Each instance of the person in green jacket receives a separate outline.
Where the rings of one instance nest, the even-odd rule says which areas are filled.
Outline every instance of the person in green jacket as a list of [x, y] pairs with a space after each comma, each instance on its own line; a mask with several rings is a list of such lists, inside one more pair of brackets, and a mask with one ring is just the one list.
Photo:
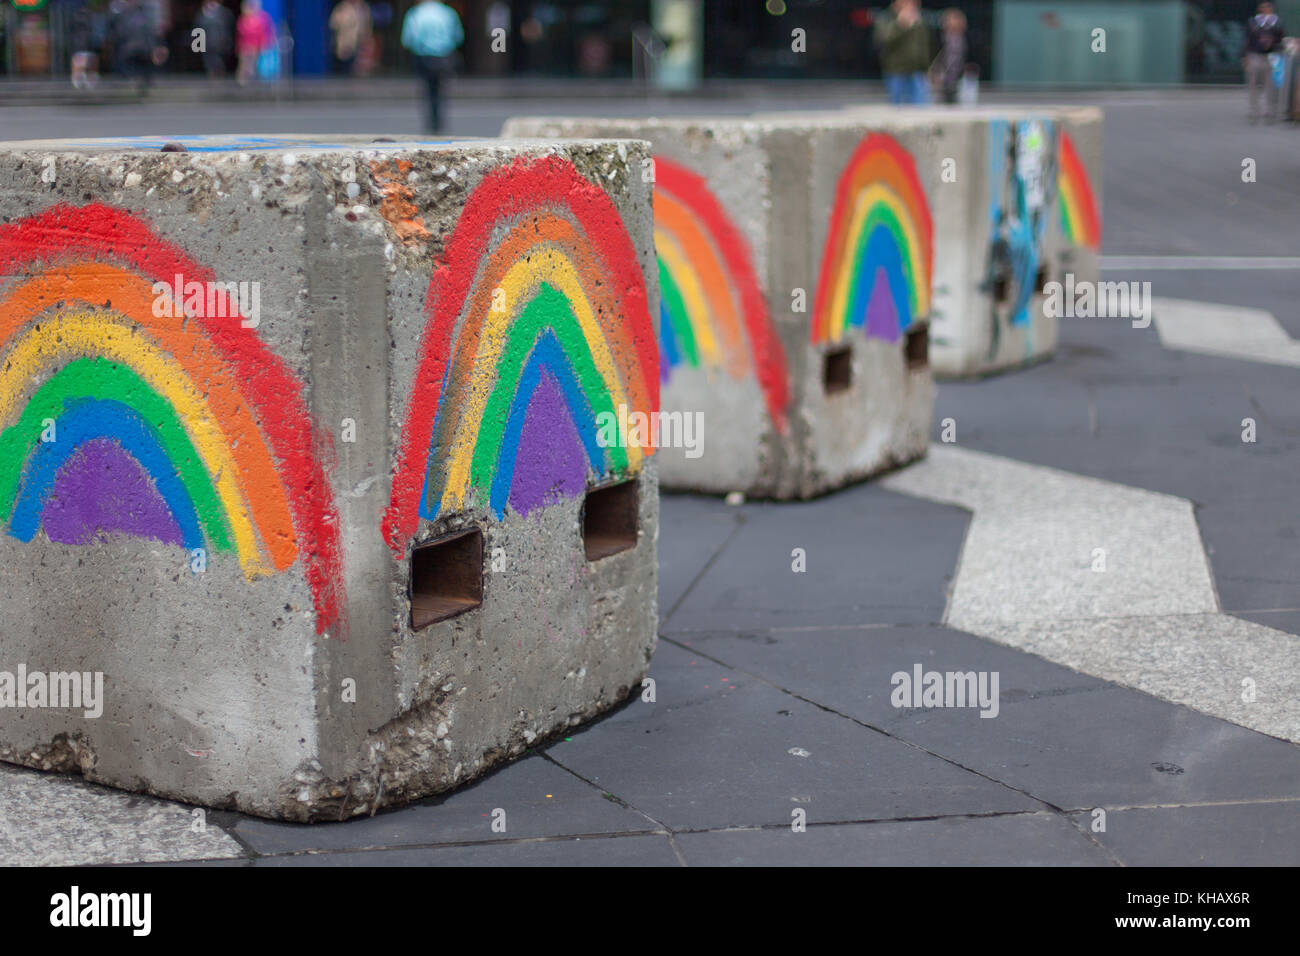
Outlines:
[[887, 95], [891, 104], [924, 104], [930, 101], [927, 73], [931, 60], [929, 31], [921, 18], [919, 0], [894, 0], [890, 12], [883, 15], [877, 20], [874, 30], [874, 41], [880, 53]]

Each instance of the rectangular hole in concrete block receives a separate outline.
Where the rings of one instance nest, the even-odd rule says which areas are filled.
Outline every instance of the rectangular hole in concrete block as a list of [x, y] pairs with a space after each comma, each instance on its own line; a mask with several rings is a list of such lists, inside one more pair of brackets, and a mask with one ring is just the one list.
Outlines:
[[482, 602], [483, 544], [481, 532], [477, 529], [448, 536], [417, 547], [411, 555], [409, 591], [411, 606], [411, 625], [413, 629], [420, 629], [436, 622], [448, 619], [480, 606]]
[[1004, 306], [1008, 304], [1010, 291], [1008, 278], [1003, 275], [999, 275], [994, 281], [992, 291], [992, 296], [995, 304], [999, 306]]
[[908, 369], [925, 368], [928, 364], [928, 325], [923, 326], [906, 332], [905, 341], [905, 349], [906, 365]]
[[583, 537], [586, 559], [593, 561], [636, 547], [638, 537], [638, 505], [637, 484], [635, 480], [629, 480], [588, 491], [583, 508]]
[[852, 383], [852, 352], [850, 347], [844, 347], [827, 352], [824, 357], [823, 378], [825, 394], [831, 394], [849, 389]]

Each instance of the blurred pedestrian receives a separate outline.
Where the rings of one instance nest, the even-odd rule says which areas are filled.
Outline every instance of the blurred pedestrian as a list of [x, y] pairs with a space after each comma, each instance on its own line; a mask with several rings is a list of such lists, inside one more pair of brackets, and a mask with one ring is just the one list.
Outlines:
[[957, 103], [962, 79], [965, 72], [967, 52], [966, 31], [966, 17], [960, 9], [950, 8], [944, 11], [942, 18], [942, 43], [939, 55], [935, 62], [935, 71], [942, 101], [947, 104]]
[[194, 20], [194, 27], [203, 30], [204, 47], [202, 57], [205, 72], [211, 80], [224, 76], [227, 70], [227, 61], [233, 49], [234, 33], [234, 17], [230, 10], [219, 0], [205, 0]]
[[77, 7], [71, 15], [69, 31], [70, 67], [70, 80], [75, 89], [93, 89], [99, 82], [99, 57], [105, 36], [105, 18], [87, 2]]
[[878, 18], [874, 31], [874, 41], [880, 53], [888, 101], [893, 104], [924, 104], [930, 102], [927, 74], [931, 61], [929, 31], [920, 17], [920, 0], [894, 0], [890, 11]]
[[237, 81], [241, 86], [246, 84], [258, 74], [259, 59], [271, 50], [276, 40], [275, 28], [270, 16], [262, 8], [260, 0], [244, 0], [239, 18], [236, 24]]
[[146, 0], [125, 0], [115, 9], [110, 26], [116, 68], [121, 75], [135, 80], [138, 91], [143, 93], [151, 84], [154, 71], [166, 61], [167, 55], [155, 7]]
[[329, 26], [333, 34], [333, 50], [335, 71], [341, 74], [348, 75], [359, 73], [363, 57], [367, 54], [373, 35], [371, 11], [365, 0], [340, 0], [329, 17]]
[[438, 132], [441, 128], [441, 80], [452, 68], [452, 56], [464, 39], [463, 29], [457, 13], [439, 0], [424, 0], [405, 14], [400, 43], [414, 55], [417, 71], [425, 81], [428, 99], [430, 132]]
[[1248, 21], [1242, 61], [1249, 92], [1249, 121], [1253, 123], [1260, 119], [1259, 104], [1261, 93], [1266, 93], [1266, 104], [1265, 121], [1270, 122], [1276, 119], [1279, 96], [1279, 89], [1274, 77], [1274, 60], [1281, 56], [1285, 34], [1283, 26], [1271, 2], [1261, 2], [1257, 9], [1257, 14]]

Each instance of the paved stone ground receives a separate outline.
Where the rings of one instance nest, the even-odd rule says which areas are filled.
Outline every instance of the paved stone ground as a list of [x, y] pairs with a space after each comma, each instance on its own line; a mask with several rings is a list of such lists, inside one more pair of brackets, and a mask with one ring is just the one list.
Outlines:
[[[1300, 128], [1246, 126], [1243, 95], [1213, 92], [1107, 95], [1105, 242], [1109, 278], [1151, 281], [1153, 294], [1194, 304], [1143, 331], [1116, 320], [1065, 320], [1057, 359], [1014, 374], [940, 386], [935, 419], [956, 418], [959, 438], [919, 467], [806, 504], [729, 506], [710, 498], [665, 497], [661, 524], [661, 641], [653, 665], [657, 702], [635, 702], [460, 791], [362, 821], [305, 827], [210, 812], [205, 833], [195, 833], [190, 808], [15, 769], [0, 769], [0, 863], [210, 860], [221, 865], [404, 864], [1011, 864], [1015, 865], [1300, 864], [1300, 666], [1299, 373], [1292, 362], [1185, 346], [1213, 321], [1195, 315], [1195, 302], [1262, 310], [1300, 339], [1300, 261], [1250, 269], [1222, 257], [1300, 257]], [[417, 131], [418, 115], [410, 102], [242, 111], [230, 104], [0, 111], [6, 137], [247, 131]], [[917, 666], [940, 671], [997, 671], [1001, 704], [995, 720], [970, 709], [896, 709], [890, 704], [891, 674]], [[452, 104], [453, 132], [492, 133], [518, 102]], [[527, 104], [541, 112], [629, 110], [625, 102]], [[1084, 583], [1094, 540], [1111, 547], [1105, 581]], [[752, 109], [752, 102], [674, 103], [676, 110]], [[791, 549], [807, 550], [807, 573], [791, 573]], [[1257, 419], [1258, 442], [1240, 441], [1244, 417]], [[1256, 159], [1258, 182], [1241, 182], [1242, 158]], [[1235, 692], [1244, 677], [1258, 685], [1253, 704]], [[507, 811], [505, 835], [489, 828], [497, 807]], [[806, 813], [807, 832], [791, 831], [794, 811]], [[806, 95], [766, 107], [814, 105]]]

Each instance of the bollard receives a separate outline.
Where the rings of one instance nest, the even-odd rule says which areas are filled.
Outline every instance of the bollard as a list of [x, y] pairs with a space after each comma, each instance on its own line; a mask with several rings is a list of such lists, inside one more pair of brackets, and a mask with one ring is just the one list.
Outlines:
[[450, 788], [638, 692], [656, 641], [657, 489], [651, 427], [659, 409], [650, 185], [641, 179], [646, 143], [427, 142], [377, 137], [183, 137], [0, 144], [0, 759], [181, 800], [290, 820], [342, 819]]
[[819, 495], [924, 455], [935, 393], [926, 358], [934, 239], [929, 203], [939, 173], [916, 159], [935, 129], [922, 118], [865, 124], [843, 116], [775, 114], [754, 118], [626, 119], [518, 118], [507, 121], [503, 134], [549, 137], [623, 136], [649, 140], [654, 150], [655, 230], [661, 292], [660, 342], [664, 413], [702, 421], [705, 438], [699, 455], [661, 447], [658, 473], [665, 488], [787, 499]]

